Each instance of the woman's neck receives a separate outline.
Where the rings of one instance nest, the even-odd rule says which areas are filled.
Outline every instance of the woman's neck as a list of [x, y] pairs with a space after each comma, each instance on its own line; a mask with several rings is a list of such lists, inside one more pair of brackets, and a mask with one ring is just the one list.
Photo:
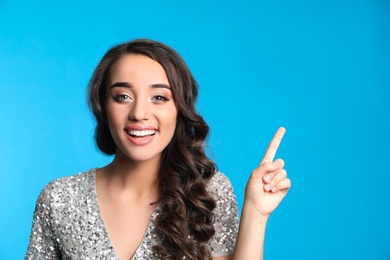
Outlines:
[[157, 198], [158, 188], [157, 181], [159, 173], [160, 163], [160, 156], [147, 161], [134, 161], [123, 155], [117, 154], [112, 162], [99, 170], [100, 178], [100, 183], [109, 189], [113, 189], [117, 192], [124, 193], [129, 193], [129, 195], [140, 198], [147, 196], [152, 197], [155, 201]]

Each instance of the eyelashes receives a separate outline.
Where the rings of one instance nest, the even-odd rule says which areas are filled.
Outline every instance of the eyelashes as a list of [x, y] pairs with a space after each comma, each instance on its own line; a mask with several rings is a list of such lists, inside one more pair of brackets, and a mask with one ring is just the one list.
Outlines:
[[[118, 94], [113, 97], [113, 99], [116, 101], [122, 103], [126, 103], [132, 101], [133, 99], [134, 98], [129, 95], [125, 94]], [[163, 95], [159, 94], [148, 99], [154, 103], [163, 103], [169, 101], [170, 99]]]
[[166, 97], [162, 95], [157, 95], [153, 97], [150, 99], [154, 102], [159, 103], [165, 102], [170, 100]]
[[129, 95], [123, 94], [118, 94], [113, 97], [113, 98], [115, 101], [122, 102], [128, 102], [132, 100], [132, 99]]

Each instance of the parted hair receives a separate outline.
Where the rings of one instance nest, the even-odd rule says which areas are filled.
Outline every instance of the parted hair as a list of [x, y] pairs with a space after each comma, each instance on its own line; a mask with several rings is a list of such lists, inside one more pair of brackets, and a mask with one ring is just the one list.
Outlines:
[[110, 133], [106, 118], [106, 93], [110, 70], [113, 64], [125, 55], [132, 54], [144, 55], [158, 62], [165, 70], [171, 89], [174, 101], [178, 111], [176, 128], [172, 140], [163, 151], [160, 164], [158, 184], [160, 194], [157, 202], [159, 209], [159, 213], [155, 221], [157, 233], [161, 239], [159, 243], [153, 247], [154, 253], [163, 259], [212, 259], [207, 244], [215, 232], [213, 211], [216, 206], [214, 199], [208, 192], [206, 188], [207, 183], [216, 171], [216, 166], [206, 155], [204, 150], [205, 142], [209, 131], [209, 127], [200, 115], [196, 112], [195, 105], [198, 93], [198, 86], [192, 74], [179, 54], [171, 48], [162, 43], [147, 39], [139, 39], [114, 46], [106, 53], [97, 66], [90, 80], [88, 87], [88, 103], [96, 119], [95, 139], [98, 147], [104, 154], [113, 155], [116, 151], [116, 145]]

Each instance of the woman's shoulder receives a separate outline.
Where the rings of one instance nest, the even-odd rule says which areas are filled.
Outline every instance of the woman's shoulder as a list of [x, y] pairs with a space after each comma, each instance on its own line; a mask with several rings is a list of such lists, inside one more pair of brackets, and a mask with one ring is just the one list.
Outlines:
[[55, 201], [59, 202], [65, 198], [82, 196], [83, 194], [92, 192], [95, 188], [94, 183], [95, 173], [95, 169], [91, 169], [91, 170], [80, 172], [76, 174], [55, 179], [50, 182], [44, 187], [39, 196], [39, 199], [43, 199], [47, 201]]
[[224, 174], [222, 172], [216, 171], [212, 178], [208, 181], [207, 188], [208, 192], [212, 194], [217, 197], [223, 197], [225, 198], [230, 197], [234, 200], [236, 199], [235, 196], [232, 184], [228, 177]]
[[79, 173], [55, 179], [48, 183], [44, 188], [44, 190], [55, 190], [56, 186], [62, 189], [70, 189], [74, 188], [79, 187], [84, 184], [89, 183], [93, 178], [94, 180], [95, 169], [91, 169], [91, 170], [79, 172]]
[[212, 176], [208, 182], [207, 187], [208, 190], [211, 191], [215, 191], [228, 188], [233, 188], [229, 178], [226, 175], [219, 171], [216, 171], [214, 175]]

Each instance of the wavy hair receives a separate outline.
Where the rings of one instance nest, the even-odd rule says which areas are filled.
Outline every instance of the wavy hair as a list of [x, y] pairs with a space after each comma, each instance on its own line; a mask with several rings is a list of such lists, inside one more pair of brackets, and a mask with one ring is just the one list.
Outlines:
[[139, 39], [114, 46], [105, 54], [95, 70], [88, 85], [88, 104], [96, 119], [95, 139], [98, 147], [102, 152], [108, 155], [115, 155], [116, 145], [111, 135], [107, 124], [105, 103], [107, 84], [110, 69], [114, 63], [126, 54], [139, 54], [144, 55], [158, 62], [164, 69], [167, 75], [175, 103], [178, 111], [176, 128], [172, 140], [163, 151], [160, 164], [158, 186], [160, 192], [158, 201], [159, 213], [155, 221], [156, 231], [161, 239], [159, 244], [153, 247], [154, 253], [158, 254], [162, 259], [212, 259], [207, 243], [215, 232], [213, 225], [214, 221], [213, 211], [216, 206], [214, 199], [206, 189], [206, 184], [216, 171], [216, 165], [205, 155], [204, 146], [209, 130], [208, 126], [201, 116], [195, 111], [195, 105], [198, 93], [198, 86], [194, 78], [183, 60], [177, 52], [162, 43], [146, 39]]

